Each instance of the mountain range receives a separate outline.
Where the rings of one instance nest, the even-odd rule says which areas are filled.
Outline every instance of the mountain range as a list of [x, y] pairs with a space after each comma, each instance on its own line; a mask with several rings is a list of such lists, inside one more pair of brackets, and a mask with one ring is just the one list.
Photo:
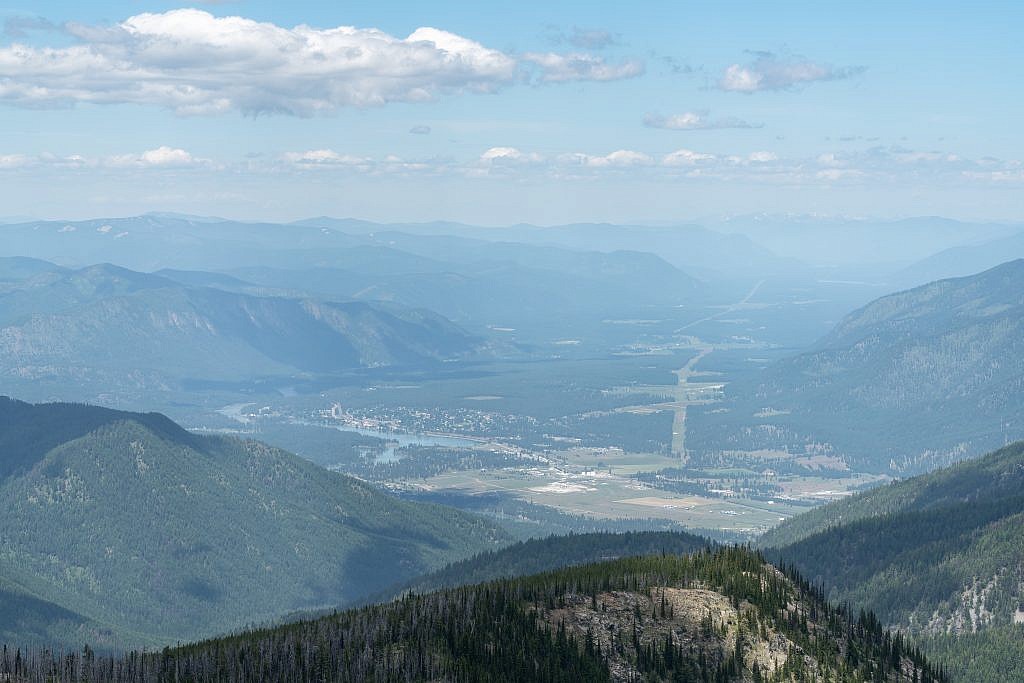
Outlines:
[[768, 249], [742, 235], [708, 229], [697, 225], [653, 226], [600, 223], [579, 223], [549, 226], [523, 224], [501, 227], [487, 227], [445, 222], [382, 225], [358, 220], [320, 217], [296, 222], [298, 226], [331, 228], [350, 234], [373, 234], [388, 232], [422, 236], [450, 235], [489, 243], [512, 243], [584, 251], [639, 251], [654, 254], [679, 268], [707, 280], [742, 279], [780, 273], [800, 265], [791, 259], [781, 258]]
[[368, 368], [430, 364], [472, 352], [482, 341], [435, 313], [384, 302], [341, 302], [229, 292], [222, 288], [184, 284], [163, 276], [135, 272], [107, 264], [72, 270], [38, 262], [1, 260], [0, 275], [0, 372], [12, 381], [85, 384], [112, 387], [132, 386], [139, 390], [177, 387], [190, 380], [240, 381], [269, 376], [328, 375]]
[[610, 239], [591, 240], [574, 227], [565, 245], [534, 237], [535, 230], [517, 229], [503, 239], [489, 229], [466, 229], [464, 234], [404, 233], [422, 226], [385, 226], [354, 221], [317, 220], [307, 224], [275, 225], [153, 214], [139, 217], [71, 222], [38, 222], [0, 227], [0, 256], [33, 257], [76, 269], [108, 261], [140, 272], [155, 273], [194, 286], [216, 287], [242, 293], [347, 301], [385, 301], [433, 310], [478, 333], [491, 327], [510, 328], [529, 341], [561, 339], [583, 323], [602, 332], [601, 321], [608, 318], [650, 317], [652, 309], [729, 298], [731, 293], [718, 294], [677, 266], [673, 255], [692, 254], [687, 263], [722, 263], [721, 279], [733, 261], [742, 261], [742, 281], [761, 268], [753, 263], [775, 259], [768, 252], [709, 231], [666, 231], [668, 258], [649, 252], [648, 244], [627, 237], [611, 239], [617, 231], [605, 230]]

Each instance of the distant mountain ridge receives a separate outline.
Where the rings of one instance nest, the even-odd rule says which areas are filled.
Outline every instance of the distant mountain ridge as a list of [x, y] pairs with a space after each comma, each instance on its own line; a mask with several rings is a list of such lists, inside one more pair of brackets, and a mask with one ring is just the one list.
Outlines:
[[601, 336], [603, 319], [649, 318], [652, 308], [731, 299], [731, 293], [718, 294], [679, 264], [684, 261], [699, 270], [716, 263], [716, 277], [745, 281], [775, 257], [755, 246], [731, 244], [734, 238], [703, 230], [662, 231], [621, 234], [606, 227], [573, 227], [551, 233], [565, 236], [561, 243], [533, 230], [511, 229], [502, 233], [465, 226], [450, 226], [458, 234], [435, 234], [416, 225], [376, 225], [362, 222], [323, 220], [286, 225], [239, 222], [151, 213], [140, 217], [0, 226], [0, 256], [46, 259], [71, 269], [106, 261], [140, 272], [154, 272], [185, 285], [217, 287], [244, 294], [350, 301], [384, 301], [433, 310], [480, 334], [493, 327], [512, 328], [529, 343], [545, 343], [570, 336], [575, 328], [588, 326], [591, 338]]
[[[813, 265], [831, 265], [872, 263], [894, 267], [905, 266], [947, 249], [955, 249], [963, 245], [1001, 238], [1021, 230], [1024, 226], [1004, 223], [963, 221], [935, 216], [922, 216], [890, 220], [836, 216], [755, 214], [746, 216], [735, 216], [711, 225], [719, 230], [739, 233], [779, 254]], [[1004, 258], [981, 267], [943, 276], [965, 275], [985, 269], [1008, 259]], [[914, 285], [940, 278], [934, 277], [904, 285]]]
[[434, 363], [472, 352], [482, 341], [435, 313], [388, 303], [351, 301], [336, 303], [312, 299], [234, 292], [200, 283], [184, 284], [164, 276], [141, 273], [106, 264], [76, 270], [60, 269], [43, 270], [22, 280], [0, 283], [0, 373], [11, 377], [106, 381], [111, 387], [127, 383], [156, 388], [194, 378], [229, 380], [302, 373], [332, 374], [363, 368]]
[[908, 286], [914, 286], [937, 280], [966, 276], [992, 268], [1009, 260], [1024, 258], [1024, 230], [1007, 236], [949, 248], [934, 254], [905, 268], [897, 274], [899, 282]]
[[381, 225], [358, 220], [322, 217], [297, 221], [295, 225], [307, 227], [328, 227], [353, 233], [399, 232], [414, 235], [450, 235], [497, 243], [506, 242], [580, 250], [609, 252], [620, 251], [640, 251], [655, 254], [677, 267], [704, 279], [741, 278], [777, 274], [802, 265], [790, 259], [781, 258], [766, 248], [739, 234], [726, 234], [691, 224], [666, 227], [601, 223], [581, 223], [547, 226], [523, 224], [498, 227], [485, 227], [447, 222]]
[[[130, 646], [189, 639], [271, 619], [295, 610], [336, 606], [509, 540], [505, 533], [482, 519], [442, 507], [398, 501], [354, 479], [328, 471], [298, 457], [257, 442], [191, 434], [160, 414], [137, 414], [73, 404], [32, 405], [0, 397], [0, 607], [6, 616], [0, 635], [10, 643], [35, 632], [36, 641]], [[23, 633], [17, 624], [32, 626]]]

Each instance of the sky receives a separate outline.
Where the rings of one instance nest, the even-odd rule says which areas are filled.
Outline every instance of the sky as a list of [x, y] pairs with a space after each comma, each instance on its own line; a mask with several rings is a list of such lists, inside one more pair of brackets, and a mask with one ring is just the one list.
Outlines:
[[1024, 221], [1024, 91], [1023, 2], [582, 2], [270, 1], [201, 2], [0, 0], [0, 217], [80, 218], [170, 211], [244, 219], [285, 220], [324, 215], [390, 222], [452, 220], [491, 225], [588, 221], [668, 224], [755, 213], [893, 218], [931, 214], [969, 220]]

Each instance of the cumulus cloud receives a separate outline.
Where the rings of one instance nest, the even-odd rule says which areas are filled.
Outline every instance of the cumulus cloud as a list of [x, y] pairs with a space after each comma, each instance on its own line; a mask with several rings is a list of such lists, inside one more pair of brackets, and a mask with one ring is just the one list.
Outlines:
[[765, 163], [777, 161], [778, 157], [775, 153], [767, 151], [757, 151], [748, 155], [747, 160], [751, 162], [760, 163]]
[[646, 115], [643, 120], [645, 126], [653, 128], [676, 130], [703, 130], [726, 129], [743, 129], [760, 128], [761, 124], [752, 124], [734, 117], [712, 118], [706, 110], [701, 112], [687, 112], [666, 116], [651, 114]]
[[668, 166], [693, 166], [699, 163], [714, 160], [715, 156], [711, 154], [697, 152], [686, 149], [679, 149], [664, 156], [662, 160], [663, 165]]
[[513, 147], [492, 147], [482, 153], [479, 160], [485, 164], [517, 164], [536, 163], [542, 160], [541, 154], [533, 153], [525, 153], [518, 149]]
[[320, 149], [300, 152], [289, 152], [282, 155], [285, 161], [298, 166], [322, 167], [337, 166], [357, 166], [369, 163], [369, 158], [339, 153], [331, 149]]
[[686, 182], [690, 181], [804, 185], [864, 185], [874, 183], [927, 182], [955, 186], [968, 182], [1013, 188], [1024, 182], [1024, 162], [987, 157], [971, 159], [950, 151], [911, 149], [895, 145], [821, 152], [807, 157], [783, 156], [767, 149], [727, 154], [713, 153], [684, 148], [666, 153], [621, 149], [610, 152], [576, 151], [542, 153], [513, 146], [494, 146], [463, 160], [440, 156], [409, 161], [396, 155], [362, 156], [325, 147], [272, 155], [250, 155], [236, 161], [202, 159], [183, 149], [163, 145], [144, 152], [104, 157], [85, 157], [78, 155], [0, 153], [0, 175], [46, 173], [58, 168], [63, 173], [156, 173], [185, 171], [208, 174], [235, 171], [259, 174], [313, 173], [388, 176], [444, 176], [528, 181], [565, 180], [607, 177]]
[[38, 155], [15, 154], [0, 154], [0, 170], [26, 169], [46, 167], [51, 168], [76, 168], [96, 165], [97, 162], [78, 155], [61, 156], [50, 153], [43, 153]]
[[105, 160], [106, 165], [113, 167], [172, 168], [190, 168], [210, 165], [210, 160], [197, 158], [185, 150], [178, 148], [172, 148], [168, 146], [162, 146], [138, 154], [116, 155]]
[[575, 53], [566, 55], [554, 53], [525, 53], [522, 59], [540, 68], [540, 80], [546, 82], [595, 81], [610, 81], [631, 78], [641, 75], [644, 71], [644, 63], [639, 60], [627, 60], [619, 62], [610, 62], [601, 57], [582, 53]]
[[343, 107], [369, 107], [395, 102], [424, 102], [447, 94], [493, 92], [502, 87], [534, 78], [545, 81], [612, 80], [639, 74], [643, 66], [638, 62], [611, 64], [593, 55], [541, 53], [519, 58], [439, 28], [421, 27], [403, 39], [373, 28], [342, 27], [319, 29], [304, 25], [288, 28], [237, 16], [217, 17], [199, 9], [181, 9], [160, 13], [141, 13], [109, 28], [69, 23], [63, 29], [79, 42], [64, 47], [39, 47], [16, 43], [0, 48], [0, 101], [27, 107], [67, 106], [77, 103], [133, 103], [165, 107], [185, 116], [240, 111], [247, 114], [283, 113], [304, 116], [333, 112]]
[[22, 154], [8, 154], [4, 155], [0, 155], [0, 169], [6, 169], [21, 168], [31, 163], [31, 158]]
[[211, 160], [197, 157], [183, 149], [161, 146], [141, 153], [132, 153], [101, 157], [88, 157], [76, 154], [66, 155], [59, 155], [48, 152], [34, 155], [16, 154], [0, 155], [0, 170], [20, 169], [38, 169], [42, 168], [71, 170], [80, 169], [92, 170], [103, 169], [152, 169], [219, 168]]
[[559, 156], [559, 161], [565, 164], [593, 168], [616, 168], [646, 166], [653, 163], [653, 158], [645, 153], [625, 149], [615, 151], [606, 155], [592, 155], [584, 153], [574, 153]]
[[343, 154], [329, 149], [285, 154], [283, 165], [259, 165], [253, 170], [278, 171], [301, 168], [315, 168], [343, 173], [460, 175], [468, 177], [516, 178], [520, 180], [552, 178], [562, 180], [628, 174], [637, 178], [673, 180], [693, 179], [705, 181], [813, 185], [892, 183], [928, 177], [931, 182], [961, 183], [966, 180], [1007, 186], [1024, 180], [1024, 166], [1021, 162], [987, 158], [971, 160], [949, 152], [913, 150], [896, 146], [822, 153], [808, 157], [788, 157], [769, 150], [759, 150], [723, 155], [684, 148], [659, 154], [623, 148], [606, 154], [583, 151], [545, 154], [510, 146], [495, 146], [466, 161], [436, 158], [410, 162], [391, 155], [378, 159]]
[[821, 170], [816, 172], [815, 177], [821, 180], [833, 182], [850, 179], [859, 179], [864, 177], [865, 173], [857, 169], [844, 169], [830, 168]]
[[359, 156], [326, 148], [295, 152], [286, 152], [273, 161], [252, 163], [247, 166], [246, 171], [259, 173], [268, 172], [275, 173], [307, 170], [322, 173], [330, 172], [366, 174], [379, 176], [384, 175], [411, 174], [438, 174], [447, 172], [452, 165], [450, 160], [438, 158], [423, 160], [407, 160], [391, 153], [382, 157]]
[[722, 90], [747, 93], [774, 90], [785, 90], [817, 82], [846, 79], [865, 72], [865, 67], [858, 66], [836, 67], [827, 64], [817, 63], [802, 57], [783, 57], [770, 52], [754, 52], [755, 60], [745, 65], [736, 63], [727, 67], [718, 84]]

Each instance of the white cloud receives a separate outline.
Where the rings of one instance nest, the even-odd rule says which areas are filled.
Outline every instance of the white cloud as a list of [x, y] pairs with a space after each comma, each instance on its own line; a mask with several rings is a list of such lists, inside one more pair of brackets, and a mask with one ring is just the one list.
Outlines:
[[843, 165], [843, 162], [836, 153], [830, 152], [826, 153], [823, 153], [818, 156], [816, 160], [820, 165], [828, 167], [834, 167]]
[[95, 163], [79, 155], [73, 155], [62, 157], [48, 152], [36, 155], [14, 154], [0, 155], [0, 170], [5, 170], [42, 167], [77, 168]]
[[160, 147], [137, 154], [132, 154], [113, 156], [105, 160], [105, 164], [112, 167], [179, 168], [191, 168], [211, 165], [210, 160], [197, 158], [190, 153], [182, 149], [165, 146]]
[[617, 63], [611, 63], [601, 57], [580, 53], [575, 53], [566, 55], [554, 53], [525, 53], [522, 59], [538, 66], [540, 70], [540, 80], [547, 82], [592, 81], [610, 81], [635, 77], [644, 73], [644, 63], [638, 60], [628, 60]]
[[610, 80], [640, 74], [643, 64], [632, 61], [614, 65], [587, 54], [560, 55], [552, 53], [519, 58], [441, 29], [422, 26], [403, 39], [373, 28], [342, 27], [319, 29], [304, 25], [288, 28], [237, 16], [217, 17], [199, 9], [181, 9], [160, 13], [139, 14], [109, 28], [70, 23], [65, 30], [80, 42], [59, 48], [14, 44], [0, 48], [0, 101], [27, 107], [66, 106], [77, 103], [133, 103], [165, 107], [185, 116], [239, 111], [249, 114], [285, 113], [303, 116], [333, 112], [343, 107], [370, 107], [395, 102], [424, 102], [443, 95], [470, 92], [486, 93], [527, 79], [532, 71], [543, 81]]
[[778, 160], [778, 156], [774, 153], [766, 151], [757, 151], [748, 155], [748, 159], [750, 162], [763, 163], [773, 162]]
[[11, 169], [24, 167], [32, 162], [31, 158], [22, 154], [10, 154], [6, 155], [0, 155], [0, 169]]
[[710, 161], [715, 159], [714, 155], [696, 152], [691, 150], [684, 149], [680, 149], [664, 156], [661, 163], [666, 166], [692, 166], [702, 162]]
[[196, 159], [188, 152], [182, 149], [171, 148], [166, 146], [162, 146], [155, 149], [143, 152], [139, 158], [142, 164], [153, 166], [187, 166], [196, 163]]
[[684, 112], [684, 113], [667, 116], [649, 114], [644, 117], [643, 124], [648, 127], [675, 130], [707, 130], [737, 128], [739, 129], [760, 128], [760, 125], [752, 124], [734, 117], [716, 118], [709, 117], [708, 112]]
[[492, 147], [484, 152], [480, 157], [480, 161], [486, 164], [503, 163], [521, 164], [526, 163], [535, 163], [541, 161], [542, 157], [536, 153], [525, 153], [518, 149], [513, 147]]
[[1024, 179], [1024, 165], [1021, 161], [990, 158], [970, 159], [951, 151], [910, 149], [898, 146], [876, 146], [858, 150], [825, 151], [806, 157], [786, 157], [764, 149], [731, 154], [716, 154], [683, 148], [658, 154], [622, 148], [606, 154], [585, 152], [545, 153], [509, 146], [495, 146], [467, 159], [436, 157], [409, 160], [392, 154], [369, 157], [324, 148], [287, 152], [275, 156], [260, 155], [234, 161], [201, 159], [182, 149], [162, 146], [144, 152], [106, 157], [0, 154], [0, 173], [5, 175], [60, 172], [71, 173], [107, 174], [120, 179], [124, 171], [158, 173], [183, 169], [217, 178], [218, 173], [239, 171], [251, 174], [328, 173], [382, 176], [498, 178], [520, 182], [598, 178], [602, 177], [671, 182], [755, 183], [776, 185], [887, 184], [926, 181], [936, 186], [958, 186], [966, 182], [1016, 188]]
[[252, 173], [285, 173], [297, 170], [312, 170], [325, 173], [330, 172], [367, 174], [374, 175], [420, 174], [425, 173], [438, 174], [448, 171], [452, 165], [450, 160], [437, 158], [415, 161], [406, 160], [396, 155], [390, 154], [377, 158], [343, 153], [328, 148], [284, 153], [275, 160], [266, 162], [257, 161], [251, 162], [246, 166], [246, 171]]
[[831, 168], [818, 171], [815, 175], [818, 179], [829, 181], [838, 181], [846, 179], [857, 179], [862, 178], [865, 174], [864, 172], [856, 169], [846, 169]]
[[865, 67], [835, 67], [825, 64], [816, 63], [801, 57], [781, 57], [769, 52], [757, 52], [755, 61], [745, 65], [733, 64], [727, 67], [719, 82], [719, 86], [722, 90], [747, 93], [769, 90], [784, 90], [816, 82], [845, 79], [863, 73]]
[[318, 167], [345, 166], [364, 166], [372, 162], [369, 158], [339, 153], [331, 149], [320, 149], [301, 152], [288, 152], [283, 155], [284, 160], [297, 166]]
[[1020, 169], [1014, 170], [990, 171], [964, 171], [964, 177], [969, 179], [976, 180], [987, 181], [998, 184], [1020, 183], [1024, 183], [1024, 170]]
[[646, 166], [653, 163], [653, 158], [646, 154], [630, 150], [618, 150], [606, 155], [593, 155], [582, 153], [574, 153], [559, 156], [559, 161], [564, 164], [592, 168], [616, 168]]

